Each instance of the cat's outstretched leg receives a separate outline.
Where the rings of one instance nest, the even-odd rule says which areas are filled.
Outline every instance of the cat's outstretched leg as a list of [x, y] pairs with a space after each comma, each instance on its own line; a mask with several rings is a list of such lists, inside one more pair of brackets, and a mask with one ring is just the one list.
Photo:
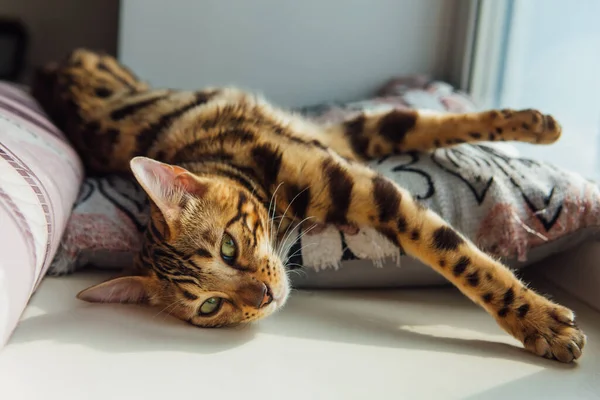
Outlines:
[[363, 113], [343, 123], [326, 127], [328, 144], [339, 153], [350, 158], [354, 155], [359, 159], [371, 159], [387, 155], [412, 151], [426, 151], [441, 147], [445, 147], [462, 143], [484, 141], [518, 141], [541, 144], [553, 143], [561, 136], [561, 127], [552, 116], [543, 114], [536, 110], [496, 110], [463, 114], [439, 113], [411, 110], [393, 110], [384, 112]]
[[299, 191], [288, 191], [282, 208], [292, 201], [291, 211], [302, 210], [302, 214], [295, 217], [312, 216], [317, 223], [356, 226], [372, 226], [394, 243], [444, 276], [464, 294], [491, 314], [501, 327], [523, 343], [528, 350], [538, 355], [566, 362], [579, 358], [585, 343], [585, 336], [575, 323], [572, 311], [543, 297], [527, 287], [506, 267], [483, 252], [434, 213], [421, 205], [406, 191], [362, 164], [348, 161], [336, 156], [329, 156], [323, 152], [321, 158], [312, 153], [310, 162], [304, 163], [303, 174], [295, 178], [287, 178], [286, 185], [292, 179], [297, 187], [305, 187], [305, 196], [301, 200], [302, 208], [292, 202]]

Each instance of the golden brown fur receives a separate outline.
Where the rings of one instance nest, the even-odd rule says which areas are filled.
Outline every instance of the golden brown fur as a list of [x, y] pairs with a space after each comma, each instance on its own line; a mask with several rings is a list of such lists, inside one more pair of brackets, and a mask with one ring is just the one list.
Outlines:
[[[221, 326], [250, 321], [269, 315], [285, 303], [289, 290], [282, 254], [277, 254], [277, 226], [282, 215], [299, 223], [309, 217], [316, 224], [332, 224], [349, 229], [370, 225], [411, 255], [435, 269], [496, 319], [498, 324], [536, 354], [568, 362], [579, 357], [586, 338], [575, 324], [573, 312], [526, 288], [507, 268], [484, 253], [432, 212], [418, 204], [409, 193], [367, 167], [362, 160], [405, 151], [425, 151], [442, 146], [480, 140], [516, 140], [534, 143], [553, 143], [562, 131], [552, 117], [533, 110], [494, 110], [480, 113], [436, 115], [413, 111], [392, 111], [361, 115], [341, 125], [320, 126], [275, 107], [260, 98], [234, 89], [223, 88], [192, 92], [152, 90], [111, 57], [79, 49], [60, 64], [47, 67], [38, 77], [33, 92], [78, 149], [90, 173], [133, 173], [152, 200], [152, 217], [134, 274], [103, 283], [79, 294], [88, 301], [144, 302], [163, 307], [180, 318], [200, 326]], [[223, 306], [213, 315], [200, 315], [198, 311], [207, 297], [224, 298]], [[228, 261], [222, 249], [228, 233], [238, 246], [235, 261]], [[276, 215], [272, 224], [270, 210]]]

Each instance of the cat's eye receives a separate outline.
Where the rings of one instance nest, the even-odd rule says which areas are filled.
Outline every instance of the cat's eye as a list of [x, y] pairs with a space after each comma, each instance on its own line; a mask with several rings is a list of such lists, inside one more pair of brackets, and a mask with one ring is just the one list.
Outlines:
[[218, 297], [211, 297], [203, 302], [199, 310], [199, 314], [203, 316], [211, 315], [217, 312], [220, 308], [222, 304], [222, 299]]
[[235, 242], [232, 237], [228, 233], [224, 233], [221, 244], [221, 257], [228, 263], [233, 262], [236, 256], [237, 252], [237, 247]]

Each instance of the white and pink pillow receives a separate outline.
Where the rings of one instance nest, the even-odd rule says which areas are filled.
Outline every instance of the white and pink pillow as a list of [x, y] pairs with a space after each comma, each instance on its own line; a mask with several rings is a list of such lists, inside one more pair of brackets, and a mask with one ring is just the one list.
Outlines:
[[83, 178], [83, 170], [80, 160], [63, 135], [48, 119], [41, 109], [28, 93], [16, 85], [0, 82], [0, 348], [6, 342], [16, 325], [30, 297], [36, 289], [55, 256]]

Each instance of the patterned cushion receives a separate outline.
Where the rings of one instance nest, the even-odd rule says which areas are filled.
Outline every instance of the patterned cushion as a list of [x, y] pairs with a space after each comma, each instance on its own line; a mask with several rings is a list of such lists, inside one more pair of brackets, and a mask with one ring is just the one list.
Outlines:
[[[542, 163], [517, 157], [513, 147], [504, 143], [474, 145], [466, 144], [425, 154], [412, 154], [390, 157], [372, 162], [371, 166], [397, 182], [490, 253], [503, 258], [510, 266], [521, 267], [577, 244], [598, 232], [600, 199], [598, 187], [579, 176]], [[362, 229], [357, 235], [350, 235], [330, 227], [316, 234], [295, 232], [290, 236], [295, 242], [291, 249], [293, 267], [301, 266], [299, 273], [292, 276], [297, 287], [371, 287], [442, 284], [447, 282], [432, 270], [424, 267], [417, 261], [399, 253], [398, 249], [373, 229]], [[132, 182], [122, 178], [110, 177], [103, 179], [88, 179], [69, 223], [60, 253], [53, 265], [52, 274], [67, 273], [87, 264], [105, 268], [119, 268], [131, 261], [132, 255], [139, 245], [139, 229], [145, 222], [145, 196]], [[354, 103], [333, 103], [304, 108], [300, 111], [316, 120], [325, 122], [342, 121], [363, 110], [379, 108], [408, 107], [441, 111], [466, 112], [477, 110], [475, 104], [464, 94], [443, 83], [417, 76], [395, 79], [382, 88], [376, 98]], [[101, 224], [90, 234], [89, 224]]]
[[52, 275], [59, 275], [70, 272], [86, 265], [92, 265], [107, 269], [118, 269], [131, 264], [134, 251], [140, 246], [140, 234], [147, 222], [147, 197], [139, 185], [132, 179], [127, 179], [116, 175], [100, 178], [94, 177], [87, 178], [84, 182], [72, 213], [60, 247], [48, 273]]
[[[589, 237], [597, 235], [600, 229], [600, 191], [598, 186], [573, 173], [560, 170], [550, 165], [512, 156], [498, 147], [489, 145], [462, 145], [449, 149], [439, 149], [429, 154], [414, 154], [393, 157], [373, 162], [372, 167], [397, 182], [489, 253], [502, 258], [512, 267], [522, 267], [578, 244]], [[373, 229], [363, 229], [357, 236], [349, 236], [330, 227], [326, 232], [302, 237], [296, 248], [307, 247], [293, 263], [305, 266], [302, 274], [295, 278], [296, 287], [374, 287], [447, 283], [443, 277], [411, 258], [403, 256]], [[375, 270], [371, 266], [374, 259], [382, 268]], [[311, 243], [327, 243], [327, 246], [315, 246]]]
[[14, 85], [0, 82], [0, 238], [0, 347], [5, 343], [16, 324], [27, 302], [47, 270], [57, 250], [83, 176], [82, 166], [76, 154], [71, 148], [62, 134], [46, 117], [39, 107], [25, 91]]

